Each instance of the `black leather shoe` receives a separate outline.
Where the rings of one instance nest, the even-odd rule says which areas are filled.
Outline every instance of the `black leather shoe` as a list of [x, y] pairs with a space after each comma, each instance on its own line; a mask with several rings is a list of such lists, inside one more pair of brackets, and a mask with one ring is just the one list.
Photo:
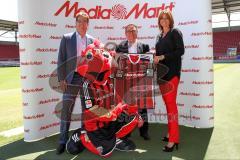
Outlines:
[[164, 152], [172, 152], [176, 146], [176, 150], [178, 150], [178, 143], [173, 143], [175, 144], [171, 147], [165, 146], [163, 149]]
[[165, 136], [165, 137], [162, 138], [162, 141], [167, 142], [169, 141], [169, 138]]
[[144, 138], [144, 140], [150, 140], [150, 138], [148, 134], [144, 134], [144, 135], [141, 134], [140, 136]]
[[58, 155], [62, 154], [65, 150], [65, 146], [67, 145], [63, 144], [60, 144], [57, 149], [56, 152], [57, 156]]

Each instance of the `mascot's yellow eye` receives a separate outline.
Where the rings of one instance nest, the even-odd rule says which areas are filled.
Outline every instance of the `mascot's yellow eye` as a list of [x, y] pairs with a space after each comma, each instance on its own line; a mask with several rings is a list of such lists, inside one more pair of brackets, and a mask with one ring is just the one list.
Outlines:
[[92, 60], [93, 56], [94, 55], [90, 52], [89, 51], [86, 55], [86, 57], [88, 60]]

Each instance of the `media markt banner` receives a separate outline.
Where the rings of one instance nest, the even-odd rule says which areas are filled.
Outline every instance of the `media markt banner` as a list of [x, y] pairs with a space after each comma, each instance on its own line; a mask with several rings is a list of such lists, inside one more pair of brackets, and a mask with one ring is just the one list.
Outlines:
[[[175, 21], [175, 26], [182, 31], [186, 50], [183, 59], [182, 73], [177, 99], [179, 114], [179, 123], [182, 125], [204, 128], [213, 127], [214, 112], [213, 107], [213, 60], [211, 16], [211, 1], [207, 0], [167, 0], [129, 1], [121, 0], [115, 1], [79, 0], [56, 0], [52, 1], [46, 0], [24, 0], [18, 3], [19, 17], [19, 29], [20, 57], [22, 88], [22, 92], [24, 120], [24, 137], [25, 141], [29, 141], [38, 140], [59, 132], [59, 119], [57, 115], [60, 111], [56, 109], [57, 104], [61, 103], [62, 97], [62, 93], [58, 92], [58, 83], [49, 84], [49, 78], [56, 79], [56, 74], [58, 51], [61, 39], [63, 34], [75, 31], [75, 20], [74, 16], [81, 11], [87, 12], [91, 16], [88, 33], [98, 39], [105, 43], [110, 42], [119, 43], [125, 39], [124, 27], [131, 22], [138, 26], [138, 40], [148, 44], [153, 49], [155, 45], [156, 37], [159, 33], [157, 22], [158, 15], [161, 10], [168, 9], [172, 11]], [[149, 121], [154, 122], [167, 123], [165, 107], [160, 94], [155, 97], [156, 103], [155, 109], [149, 109]], [[81, 108], [79, 97], [74, 108], [74, 113], [81, 113]], [[78, 128], [82, 123], [77, 120], [71, 123], [71, 128]]]

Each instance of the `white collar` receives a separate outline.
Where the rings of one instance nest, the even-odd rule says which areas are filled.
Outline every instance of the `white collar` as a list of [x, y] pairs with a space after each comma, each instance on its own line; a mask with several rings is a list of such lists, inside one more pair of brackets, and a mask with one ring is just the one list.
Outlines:
[[132, 44], [129, 43], [129, 40], [128, 42], [128, 46], [136, 46], [138, 42], [136, 38], [136, 41]]
[[82, 36], [76, 31], [77, 38], [78, 37], [81, 39], [85, 39], [87, 36], [87, 34], [84, 35], [84, 37], [80, 37]]

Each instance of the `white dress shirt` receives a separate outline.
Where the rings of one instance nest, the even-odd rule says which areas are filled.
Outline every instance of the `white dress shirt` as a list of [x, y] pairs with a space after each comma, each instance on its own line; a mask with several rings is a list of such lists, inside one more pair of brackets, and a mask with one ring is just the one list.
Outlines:
[[128, 41], [128, 52], [131, 53], [137, 53], [137, 41], [134, 42], [136, 43], [130, 44]]
[[[77, 50], [77, 58], [78, 56], [77, 60], [77, 64], [78, 66], [79, 59], [83, 50], [86, 49], [87, 45], [87, 39], [86, 34], [84, 37], [80, 37], [82, 36], [77, 32], [76, 31], [76, 36]], [[77, 71], [77, 70], [78, 69], [74, 70]]]

